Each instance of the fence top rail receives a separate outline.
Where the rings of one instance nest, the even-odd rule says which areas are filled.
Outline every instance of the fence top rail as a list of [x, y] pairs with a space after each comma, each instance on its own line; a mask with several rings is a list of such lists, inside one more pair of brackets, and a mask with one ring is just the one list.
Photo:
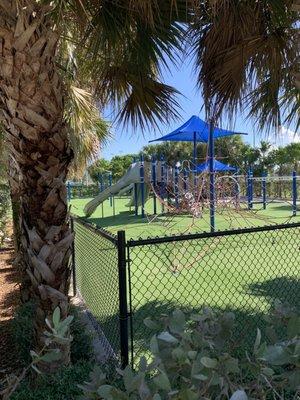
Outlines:
[[151, 238], [151, 237], [143, 239], [142, 238], [136, 239], [131, 239], [127, 241], [127, 247], [134, 247], [148, 245], [164, 243], [177, 242], [181, 241], [201, 239], [217, 237], [239, 235], [243, 234], [261, 232], [281, 230], [295, 228], [300, 228], [300, 222], [297, 223], [273, 225], [244, 228], [229, 230], [210, 232], [206, 232], [190, 234], [177, 235], [156, 237]]
[[101, 227], [98, 226], [86, 221], [84, 217], [80, 217], [73, 215], [71, 215], [71, 219], [77, 223], [81, 224], [81, 225], [95, 233], [107, 239], [116, 245], [117, 245], [118, 241], [118, 240], [117, 236]]

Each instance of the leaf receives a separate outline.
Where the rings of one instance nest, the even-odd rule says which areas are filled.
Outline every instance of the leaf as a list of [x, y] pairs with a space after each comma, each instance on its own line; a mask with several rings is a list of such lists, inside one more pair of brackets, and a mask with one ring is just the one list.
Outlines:
[[162, 371], [158, 374], [160, 375], [155, 376], [153, 380], [156, 386], [160, 389], [164, 390], [168, 392], [171, 390], [171, 385], [168, 377], [165, 372]]
[[254, 345], [254, 354], [256, 354], [260, 345], [261, 341], [261, 332], [259, 328], [257, 328], [257, 333]]
[[206, 375], [200, 374], [195, 374], [197, 375], [193, 375], [192, 378], [202, 381], [204, 381], [208, 380], [208, 377]]
[[274, 370], [270, 368], [266, 367], [262, 368], [261, 372], [265, 375], [269, 377], [273, 375], [274, 375]]
[[58, 351], [50, 351], [40, 357], [41, 362], [42, 361], [49, 362], [56, 361], [60, 359], [61, 359], [62, 354]]
[[205, 366], [207, 368], [212, 369], [217, 367], [218, 363], [219, 362], [215, 359], [214, 359], [207, 357], [202, 357], [200, 360], [201, 364]]
[[248, 396], [246, 394], [244, 390], [238, 390], [233, 393], [233, 394], [230, 398], [230, 400], [248, 400]]
[[290, 362], [290, 356], [284, 347], [276, 345], [272, 346], [268, 346], [265, 351], [263, 355], [262, 359], [273, 365], [278, 365], [278, 366], [286, 364]]
[[171, 344], [175, 344], [179, 342], [178, 341], [174, 336], [169, 333], [170, 332], [164, 331], [166, 332], [163, 332], [157, 336], [158, 339]]
[[300, 370], [298, 369], [291, 372], [290, 372], [288, 376], [290, 389], [295, 390], [299, 390], [300, 388]]
[[74, 316], [70, 316], [72, 315], [69, 316], [59, 323], [58, 328], [57, 330], [60, 335], [64, 336], [69, 328], [74, 318]]
[[58, 328], [60, 320], [60, 308], [58, 307], [56, 307], [53, 313], [52, 319], [55, 330], [56, 329]]
[[113, 388], [112, 386], [108, 385], [103, 385], [98, 388], [97, 392], [99, 395], [101, 397], [105, 399], [109, 397], [110, 393]]
[[153, 330], [157, 331], [159, 328], [159, 324], [151, 319], [152, 318], [148, 317], [144, 319], [144, 322], [145, 326], [152, 330]]
[[152, 354], [157, 355], [159, 353], [159, 349], [158, 342], [155, 334], [154, 337], [153, 335], [150, 341], [150, 349], [152, 353]]
[[147, 369], [147, 360], [145, 356], [142, 356], [139, 363], [139, 371], [145, 372]]
[[127, 366], [123, 371], [123, 378], [126, 391], [130, 392], [131, 390], [132, 382], [134, 378], [134, 374], [131, 369], [130, 366]]
[[175, 310], [172, 315], [172, 317], [170, 323], [170, 330], [176, 333], [180, 333], [184, 331], [185, 325], [185, 316], [183, 312], [179, 310]]
[[300, 316], [295, 316], [297, 317], [293, 317], [289, 320], [287, 328], [288, 338], [293, 338], [298, 335], [300, 335]]
[[180, 391], [179, 394], [178, 398], [184, 400], [197, 400], [199, 398], [197, 393], [196, 393], [190, 389], [187, 388]]
[[196, 352], [198, 351], [194, 351], [190, 350], [192, 351], [188, 351], [187, 355], [188, 354], [189, 359], [194, 360], [196, 359], [198, 353]]

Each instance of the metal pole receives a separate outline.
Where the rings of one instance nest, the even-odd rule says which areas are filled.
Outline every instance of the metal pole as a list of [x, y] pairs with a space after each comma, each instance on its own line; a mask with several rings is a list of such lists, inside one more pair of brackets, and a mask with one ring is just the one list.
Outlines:
[[143, 219], [145, 216], [145, 203], [144, 205], [145, 200], [144, 183], [144, 162], [143, 155], [141, 155], [140, 158], [140, 176], [141, 194], [141, 215]]
[[[134, 183], [133, 193], [134, 199], [135, 215], [138, 216], [138, 209], [137, 194], [138, 188], [137, 183]], [[136, 160], [134, 156], [133, 161], [133, 163], [136, 163]]]
[[214, 171], [214, 140], [213, 136], [214, 128], [212, 120], [210, 123], [209, 138], [208, 146], [209, 146], [209, 165], [210, 187], [210, 218], [211, 232], [215, 232], [215, 192]]
[[[155, 189], [156, 186], [156, 160], [154, 154], [152, 157], [152, 184]], [[155, 216], [157, 213], [157, 205], [156, 196], [154, 192], [153, 195], [153, 211]]]
[[126, 262], [126, 242], [125, 231], [117, 231], [118, 245], [118, 264], [119, 286], [119, 310], [120, 332], [121, 361], [121, 365], [123, 369], [129, 364], [129, 346], [128, 323], [128, 317], [127, 294], [127, 285]]
[[[76, 272], [75, 255], [75, 236], [72, 243], [71, 253], [72, 269], [72, 270], [73, 296], [76, 296], [77, 292]], [[74, 229], [74, 224], [73, 217], [71, 217], [70, 220], [70, 225], [71, 231], [74, 235], [75, 234]]]
[[194, 181], [194, 192], [195, 198], [197, 195], [196, 191], [197, 183], [197, 179], [196, 175], [197, 171], [197, 145], [196, 132], [194, 132], [193, 135], [193, 161], [194, 167], [193, 165]]
[[71, 199], [71, 185], [69, 181], [67, 184], [67, 196], [69, 202]]
[[179, 207], [179, 201], [178, 196], [179, 192], [178, 187], [179, 168], [176, 162], [175, 169], [175, 174], [174, 187], [175, 197], [175, 201], [176, 209], [180, 208]]
[[[164, 200], [165, 192], [165, 173], [164, 168], [165, 170], [165, 164], [163, 156], [161, 156], [161, 186], [160, 195], [162, 200]], [[162, 213], [164, 213], [164, 205], [162, 201]]]
[[[112, 185], [112, 173], [109, 173], [109, 187], [113, 186]], [[113, 206], [113, 202], [112, 195], [110, 197], [110, 206], [112, 207]]]
[[266, 179], [267, 173], [265, 172], [263, 172], [262, 181], [262, 192], [263, 204], [263, 208], [265, 211], [267, 204], [267, 198], [266, 183]]
[[292, 176], [292, 189], [293, 207], [293, 216], [296, 216], [297, 212], [297, 180], [296, 171], [293, 171]]
[[253, 174], [251, 168], [251, 166], [248, 171], [247, 188], [248, 206], [248, 210], [251, 210], [253, 207]]
[[185, 167], [183, 171], [184, 179], [184, 191], [187, 192], [188, 188], [188, 176], [186, 168]]

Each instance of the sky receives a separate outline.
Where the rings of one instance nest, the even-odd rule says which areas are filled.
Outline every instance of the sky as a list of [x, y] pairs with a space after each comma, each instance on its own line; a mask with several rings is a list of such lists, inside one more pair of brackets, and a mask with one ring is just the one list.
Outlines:
[[[183, 95], [178, 97], [179, 103], [181, 107], [181, 119], [168, 125], [162, 123], [157, 130], [143, 132], [135, 131], [130, 125], [126, 130], [119, 126], [112, 126], [114, 138], [101, 150], [100, 156], [106, 159], [111, 159], [113, 156], [139, 152], [143, 146], [147, 145], [150, 140], [157, 138], [174, 130], [193, 115], [197, 115], [204, 120], [204, 112], [201, 110], [203, 103], [199, 90], [196, 87], [196, 81], [191, 61], [188, 59], [178, 68], [171, 66], [170, 71], [164, 71], [163, 78], [163, 82], [175, 87]], [[275, 134], [268, 137], [262, 133], [258, 134], [253, 123], [242, 116], [238, 114], [234, 127], [236, 131], [248, 133], [244, 140], [255, 146], [262, 140], [268, 140], [274, 146], [281, 146], [296, 141], [300, 142], [300, 136], [295, 137], [294, 132], [286, 128], [282, 127], [275, 139]], [[114, 118], [109, 108], [104, 111], [104, 117], [110, 121]]]

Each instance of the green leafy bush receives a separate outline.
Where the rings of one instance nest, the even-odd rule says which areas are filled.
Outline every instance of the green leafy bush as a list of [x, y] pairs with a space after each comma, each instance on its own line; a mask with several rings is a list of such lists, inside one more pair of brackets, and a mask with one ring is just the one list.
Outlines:
[[[26, 366], [31, 362], [30, 349], [35, 348], [34, 339], [34, 328], [33, 324], [35, 311], [35, 306], [33, 302], [29, 302], [19, 306], [12, 323], [12, 329], [14, 340], [18, 355], [20, 366]], [[85, 327], [81, 321], [76, 307], [71, 307], [70, 314], [74, 316], [74, 318], [71, 324], [71, 334], [73, 338], [71, 345], [71, 360], [73, 364], [79, 361], [88, 361], [92, 359], [93, 355], [92, 340], [91, 336], [86, 332]]]
[[[234, 340], [234, 315], [230, 313], [217, 314], [206, 308], [199, 314], [190, 316], [188, 320], [182, 312], [176, 309], [171, 316], [164, 316], [157, 320], [146, 319], [145, 324], [156, 332], [150, 342], [150, 349], [153, 356], [151, 360], [144, 357], [140, 359], [138, 368], [134, 371], [129, 367], [122, 371], [117, 370], [120, 380], [118, 385], [112, 383], [105, 373], [98, 368], [92, 374], [91, 381], [81, 386], [84, 394], [80, 399], [104, 399], [111, 400], [124, 399], [158, 400], [165, 399], [184, 400], [229, 399], [233, 400], [262, 399], [296, 399], [300, 391], [300, 318], [296, 312], [278, 304], [272, 316], [266, 318], [269, 324], [266, 339], [262, 341], [262, 333], [258, 330], [252, 352], [241, 355], [241, 351], [236, 351]], [[279, 336], [278, 331], [284, 336]]]

